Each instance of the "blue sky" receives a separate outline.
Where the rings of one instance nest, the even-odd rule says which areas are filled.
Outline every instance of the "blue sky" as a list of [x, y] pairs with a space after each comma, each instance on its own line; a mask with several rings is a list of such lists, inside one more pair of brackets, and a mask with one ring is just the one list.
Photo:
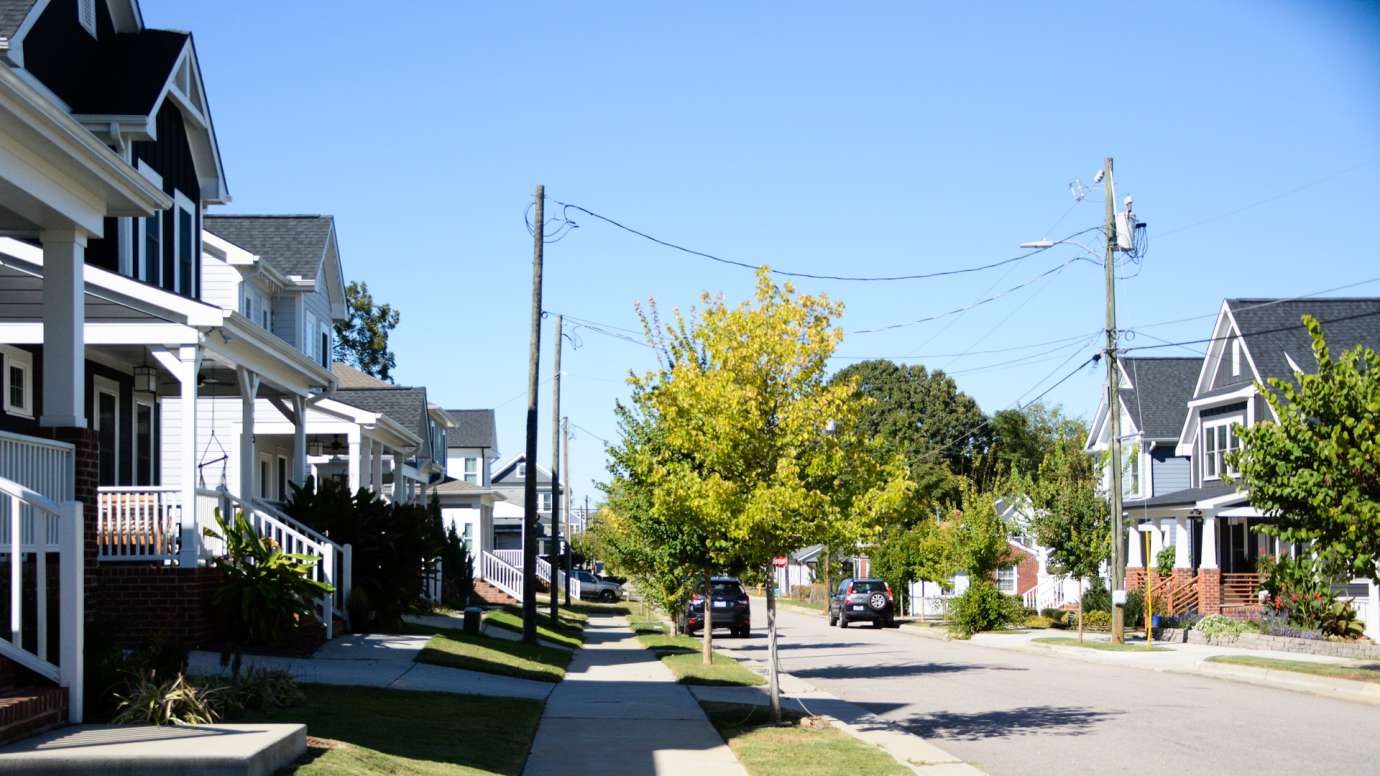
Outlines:
[[[1020, 241], [1065, 235], [1101, 222], [1100, 192], [1075, 206], [1067, 183], [1090, 180], [1105, 155], [1115, 156], [1119, 195], [1132, 194], [1151, 243], [1140, 274], [1119, 284], [1122, 328], [1215, 312], [1224, 296], [1293, 296], [1380, 276], [1374, 237], [1380, 190], [1380, 9], [1358, 2], [1288, 2], [991, 4], [976, 12], [957, 4], [651, 4], [265, 2], [144, 1], [147, 24], [194, 31], [234, 202], [222, 212], [334, 213], [346, 271], [403, 313], [393, 339], [401, 384], [423, 384], [445, 406], [496, 407], [504, 456], [522, 451], [532, 243], [522, 220], [534, 186], [643, 230], [712, 253], [793, 270], [832, 274], [906, 274], [985, 263], [1014, 255]], [[840, 355], [901, 357], [948, 370], [990, 413], [1048, 384], [1097, 348], [1079, 343], [1021, 364], [997, 364], [1049, 348], [993, 354], [973, 353], [1095, 332], [1103, 323], [1101, 270], [1076, 262], [1061, 272], [959, 316], [876, 334], [849, 335]], [[662, 307], [693, 304], [704, 289], [738, 300], [751, 292], [752, 273], [669, 252], [585, 217], [576, 231], [547, 249], [546, 309], [636, 329], [632, 303], [654, 296]], [[565, 352], [564, 408], [579, 428], [573, 447], [576, 498], [604, 473], [601, 441], [617, 433], [611, 410], [628, 370], [652, 367], [650, 351], [585, 329]], [[992, 271], [949, 279], [878, 284], [801, 282], [847, 302], [846, 330], [915, 320], [1012, 287], [1078, 254], [1062, 249]], [[1085, 368], [1048, 396], [1072, 414], [1092, 414], [1102, 374]], [[1128, 346], [1208, 336], [1209, 320], [1147, 328]], [[543, 383], [539, 459], [549, 462], [549, 391]], [[543, 381], [550, 375], [550, 320], [543, 339]], [[1380, 296], [1377, 282], [1347, 293]]]

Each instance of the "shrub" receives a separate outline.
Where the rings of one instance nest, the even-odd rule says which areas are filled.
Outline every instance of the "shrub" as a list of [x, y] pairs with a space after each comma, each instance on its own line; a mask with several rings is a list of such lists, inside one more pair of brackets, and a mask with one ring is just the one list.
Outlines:
[[1210, 639], [1221, 637], [1234, 637], [1246, 632], [1250, 629], [1247, 623], [1219, 614], [1213, 614], [1203, 618], [1192, 628]]
[[1264, 635], [1288, 637], [1315, 640], [1324, 640], [1326, 635], [1319, 630], [1304, 628], [1295, 623], [1290, 622], [1286, 617], [1274, 614], [1267, 614], [1255, 623], [1252, 623], [1257, 631]]
[[1048, 618], [1053, 621], [1060, 621], [1064, 615], [1064, 610], [1057, 608], [1045, 608], [1040, 610], [1039, 614], [1044, 617]]
[[1094, 576], [1092, 582], [1084, 592], [1082, 600], [1082, 606], [1085, 613], [1086, 622], [1086, 614], [1092, 611], [1102, 611], [1110, 614], [1112, 607], [1112, 598], [1103, 581], [1100, 577]]
[[219, 688], [204, 689], [191, 684], [181, 672], [171, 680], [158, 681], [154, 671], [139, 675], [124, 694], [120, 695], [117, 713], [114, 720], [117, 724], [192, 725], [214, 723], [220, 716], [214, 705], [214, 698], [220, 692]]
[[1024, 619], [1024, 605], [1018, 597], [1003, 595], [992, 582], [984, 579], [974, 581], [963, 593], [952, 599], [949, 605], [950, 631], [961, 638], [969, 638], [973, 633], [998, 630]]
[[1111, 624], [1111, 613], [1100, 609], [1097, 609], [1089, 611], [1085, 610], [1084, 615], [1084, 624], [1086, 629], [1102, 629], [1109, 628]]
[[1172, 574], [1176, 560], [1176, 549], [1172, 546], [1168, 546], [1162, 548], [1157, 554], [1155, 558], [1156, 569], [1161, 578], [1167, 578]]
[[1055, 622], [1052, 618], [1041, 615], [1032, 615], [1026, 617], [1024, 623], [1024, 627], [1038, 629], [1042, 629], [1054, 627]]
[[222, 581], [211, 597], [225, 621], [228, 643], [223, 658], [237, 657], [245, 646], [273, 644], [295, 631], [296, 627], [315, 617], [313, 600], [334, 590], [329, 584], [310, 579], [309, 574], [318, 559], [312, 556], [282, 552], [274, 541], [259, 536], [241, 512], [237, 512], [232, 523], [227, 524], [218, 510], [214, 516], [221, 532], [208, 528], [206, 535], [224, 539], [227, 554], [216, 561], [224, 573]]

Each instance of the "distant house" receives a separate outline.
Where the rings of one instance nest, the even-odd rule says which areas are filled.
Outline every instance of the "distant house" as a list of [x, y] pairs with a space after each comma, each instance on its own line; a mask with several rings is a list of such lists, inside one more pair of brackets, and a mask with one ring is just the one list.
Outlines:
[[443, 411], [454, 425], [447, 437], [446, 455], [448, 478], [433, 489], [440, 501], [444, 521], [448, 527], [454, 526], [475, 559], [474, 570], [476, 578], [483, 574], [483, 556], [496, 550], [494, 528], [494, 508], [505, 497], [490, 484], [492, 465], [498, 456], [495, 414], [492, 409], [451, 409]]
[[[522, 523], [525, 513], [525, 483], [528, 472], [528, 464], [523, 454], [505, 461], [496, 468], [491, 482], [494, 489], [504, 497], [504, 501], [495, 508], [495, 549], [520, 549], [522, 545]], [[550, 470], [536, 463], [533, 467], [537, 496], [537, 513], [539, 524], [538, 554], [546, 554], [549, 550], [553, 501], [559, 494], [553, 492], [553, 484]]]

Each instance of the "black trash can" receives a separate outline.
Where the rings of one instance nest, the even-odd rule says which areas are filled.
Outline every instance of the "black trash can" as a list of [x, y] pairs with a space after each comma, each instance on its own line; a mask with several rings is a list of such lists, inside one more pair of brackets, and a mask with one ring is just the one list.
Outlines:
[[482, 612], [481, 607], [467, 607], [464, 611], [464, 621], [463, 628], [465, 633], [477, 635], [480, 633], [480, 627]]

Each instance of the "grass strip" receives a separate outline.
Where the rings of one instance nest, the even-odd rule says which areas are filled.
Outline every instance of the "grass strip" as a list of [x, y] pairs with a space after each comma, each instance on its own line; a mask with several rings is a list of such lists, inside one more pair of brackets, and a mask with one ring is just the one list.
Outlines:
[[329, 685], [304, 685], [305, 703], [291, 708], [246, 712], [229, 721], [256, 723], [306, 723], [310, 737], [306, 756], [280, 773], [314, 776], [415, 773], [424, 776], [489, 773], [521, 774], [545, 703], [535, 700]]
[[412, 625], [407, 628], [407, 632], [433, 636], [416, 658], [417, 662], [548, 682], [559, 682], [565, 674], [565, 669], [574, 654], [568, 650], [483, 636], [470, 635], [461, 631]]
[[[583, 644], [583, 630], [588, 618], [582, 615], [573, 616], [561, 609], [559, 627], [552, 629], [548, 613], [539, 613], [537, 620], [537, 631], [539, 638], [577, 648]], [[484, 616], [485, 624], [520, 633], [524, 630], [521, 614], [505, 609], [488, 611]]]
[[765, 683], [765, 679], [741, 665], [734, 659], [716, 651], [712, 654], [713, 664], [704, 666], [702, 656], [702, 640], [686, 636], [670, 636], [661, 622], [647, 620], [634, 620], [631, 624], [639, 641], [650, 650], [673, 672], [678, 682], [684, 684], [722, 686], [756, 686]]
[[1067, 647], [1073, 647], [1116, 652], [1163, 652], [1172, 651], [1165, 647], [1152, 646], [1148, 649], [1143, 645], [1126, 643], [1120, 644], [1096, 640], [1090, 640], [1080, 641], [1076, 638], [1060, 637], [1042, 637], [1031, 640], [1035, 643]]
[[1380, 664], [1341, 664], [1291, 660], [1242, 655], [1215, 655], [1207, 658], [1209, 662], [1239, 665], [1343, 679], [1380, 684]]
[[813, 601], [791, 597], [782, 597], [775, 599], [780, 603], [793, 606], [811, 609], [823, 612], [827, 609], [829, 605], [827, 601]]
[[799, 723], [803, 715], [796, 711], [783, 709], [783, 726], [771, 725], [769, 707], [701, 701], [701, 708], [751, 776], [887, 776], [912, 773], [883, 750], [856, 739], [844, 732], [832, 727], [802, 727]]

